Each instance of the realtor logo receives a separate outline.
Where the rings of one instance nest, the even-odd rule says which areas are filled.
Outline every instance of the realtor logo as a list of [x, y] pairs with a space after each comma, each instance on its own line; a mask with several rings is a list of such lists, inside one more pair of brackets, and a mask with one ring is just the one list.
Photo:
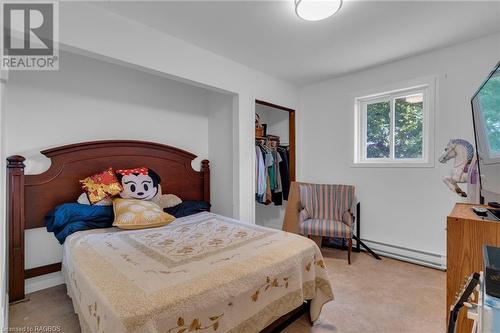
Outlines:
[[2, 12], [1, 17], [3, 21], [1, 64], [0, 69], [17, 70], [58, 70], [58, 24], [57, 15], [58, 13], [57, 2], [3, 2], [1, 8]]

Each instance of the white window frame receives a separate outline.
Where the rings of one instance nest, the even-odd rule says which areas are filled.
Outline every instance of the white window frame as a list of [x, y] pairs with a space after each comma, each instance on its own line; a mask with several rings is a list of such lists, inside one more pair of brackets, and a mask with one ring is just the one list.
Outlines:
[[[354, 98], [355, 121], [354, 153], [354, 162], [352, 166], [357, 167], [434, 167], [434, 128], [435, 106], [435, 97], [436, 77], [430, 77], [417, 80], [399, 83], [385, 88], [383, 92], [373, 93], [367, 93], [363, 96]], [[394, 157], [395, 152], [393, 143], [395, 134], [395, 99], [402, 97], [420, 93], [423, 95], [423, 110], [422, 157], [403, 159]], [[385, 101], [390, 103], [390, 119], [391, 123], [390, 136], [390, 157], [386, 158], [366, 158], [367, 114], [367, 105]]]

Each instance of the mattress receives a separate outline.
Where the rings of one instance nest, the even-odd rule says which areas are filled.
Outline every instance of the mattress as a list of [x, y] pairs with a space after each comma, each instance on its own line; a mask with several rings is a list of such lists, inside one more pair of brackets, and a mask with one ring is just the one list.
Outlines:
[[301, 305], [304, 300], [311, 300], [310, 314], [313, 321], [317, 319], [324, 304], [334, 298], [322, 256], [316, 244], [305, 237], [241, 222], [211, 213], [201, 213], [178, 219], [169, 225], [158, 228], [127, 231], [114, 228], [83, 231], [71, 235], [64, 244], [63, 259], [63, 271], [68, 291], [84, 332], [156, 332], [181, 333], [190, 331], [223, 332], [258, 332], [277, 319]]

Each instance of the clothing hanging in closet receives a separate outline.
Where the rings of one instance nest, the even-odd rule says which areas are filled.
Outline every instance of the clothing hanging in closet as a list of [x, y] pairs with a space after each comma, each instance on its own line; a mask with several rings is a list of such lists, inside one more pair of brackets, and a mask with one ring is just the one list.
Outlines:
[[282, 183], [283, 197], [284, 200], [288, 200], [289, 191], [290, 187], [290, 182], [289, 159], [289, 151], [287, 148], [280, 146], [277, 150], [281, 157], [282, 161], [279, 166], [280, 166], [280, 171]]
[[288, 199], [290, 177], [289, 176], [289, 157], [288, 150], [284, 147], [277, 147], [275, 141], [274, 144], [266, 145], [259, 141], [256, 145], [255, 154], [256, 152], [256, 201], [263, 204], [268, 205], [272, 203], [276, 205], [282, 205], [282, 201]]

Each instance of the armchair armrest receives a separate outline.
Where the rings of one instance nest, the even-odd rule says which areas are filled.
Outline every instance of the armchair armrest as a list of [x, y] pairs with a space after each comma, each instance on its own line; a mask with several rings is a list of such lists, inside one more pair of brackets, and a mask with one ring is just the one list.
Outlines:
[[299, 216], [299, 223], [301, 223], [310, 218], [309, 212], [308, 212], [306, 208], [304, 208], [300, 211]]
[[343, 223], [349, 226], [351, 226], [354, 224], [355, 220], [354, 215], [351, 210], [352, 209], [349, 209], [343, 213], [342, 220]]
[[300, 232], [300, 212], [302, 211], [302, 207], [300, 199], [299, 187], [299, 183], [295, 182], [291, 182], [290, 188], [287, 207], [285, 213], [282, 230], [292, 233], [299, 234]]

